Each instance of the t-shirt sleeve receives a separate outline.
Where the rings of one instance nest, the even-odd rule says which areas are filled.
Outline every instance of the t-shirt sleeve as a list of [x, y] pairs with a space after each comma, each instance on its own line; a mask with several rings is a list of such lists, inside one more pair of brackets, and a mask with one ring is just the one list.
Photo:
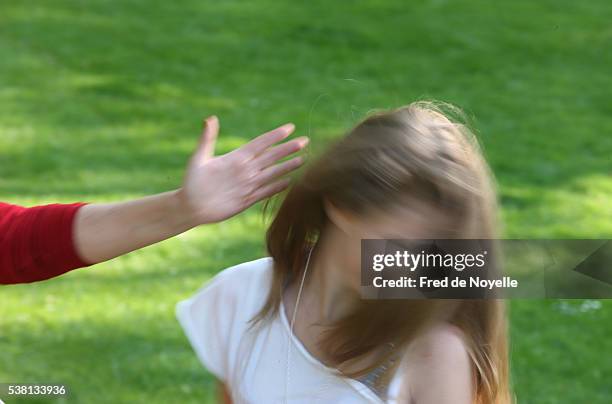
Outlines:
[[23, 283], [39, 281], [58, 276], [73, 269], [89, 265], [79, 257], [74, 247], [73, 234], [74, 219], [77, 211], [85, 204], [81, 203], [67, 204], [53, 204], [28, 208], [4, 203], [0, 203], [0, 284]]
[[235, 311], [235, 300], [227, 290], [228, 286], [221, 273], [192, 297], [177, 304], [176, 315], [188, 339], [199, 359], [206, 369], [223, 382], [227, 379], [229, 356], [230, 335], [232, 331], [232, 318]]

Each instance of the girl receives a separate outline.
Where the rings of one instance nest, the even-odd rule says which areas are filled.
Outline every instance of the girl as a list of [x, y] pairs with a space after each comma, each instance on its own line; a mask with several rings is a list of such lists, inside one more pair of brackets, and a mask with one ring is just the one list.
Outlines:
[[373, 114], [360, 123], [305, 171], [305, 175], [290, 189], [267, 232], [267, 247], [270, 257], [238, 265], [221, 272], [193, 297], [177, 305], [177, 316], [203, 365], [221, 381], [226, 403], [392, 403], [429, 404], [508, 403], [509, 399], [505, 313], [501, 300], [360, 300], [360, 239], [394, 239], [495, 238], [495, 197], [487, 166], [472, 135], [465, 126], [448, 118], [457, 109], [428, 102], [417, 102], [395, 110]]

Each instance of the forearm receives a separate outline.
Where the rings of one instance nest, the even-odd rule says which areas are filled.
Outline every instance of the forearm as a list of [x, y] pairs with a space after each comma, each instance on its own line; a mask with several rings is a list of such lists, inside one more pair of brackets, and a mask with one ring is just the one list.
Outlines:
[[184, 207], [176, 191], [173, 191], [125, 202], [102, 204], [92, 204], [82, 207], [76, 215], [74, 229], [74, 240], [76, 249], [83, 260], [89, 263], [96, 263], [108, 260], [140, 248], [153, 244], [189, 230], [197, 224], [189, 210]]

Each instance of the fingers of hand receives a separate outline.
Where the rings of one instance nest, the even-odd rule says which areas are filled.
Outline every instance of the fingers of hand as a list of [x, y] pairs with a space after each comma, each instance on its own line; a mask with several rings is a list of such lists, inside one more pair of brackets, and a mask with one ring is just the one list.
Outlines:
[[256, 189], [247, 199], [247, 204], [249, 206], [261, 200], [269, 197], [280, 192], [289, 186], [290, 180], [286, 178], [265, 185]]
[[295, 127], [293, 124], [289, 123], [275, 129], [271, 131], [261, 135], [251, 141], [242, 147], [243, 150], [249, 154], [254, 156], [259, 154], [271, 146], [279, 142], [287, 137], [294, 131]]
[[285, 143], [269, 148], [259, 155], [254, 160], [254, 166], [264, 169], [274, 164], [278, 161], [303, 149], [308, 143], [308, 138], [304, 137], [301, 137]]
[[200, 160], [206, 160], [214, 156], [215, 145], [219, 130], [219, 122], [217, 116], [211, 116], [205, 120], [204, 127], [197, 153]]
[[304, 161], [302, 157], [296, 157], [289, 160], [279, 164], [270, 166], [261, 171], [257, 183], [264, 185], [275, 179], [288, 173], [296, 169], [302, 165]]

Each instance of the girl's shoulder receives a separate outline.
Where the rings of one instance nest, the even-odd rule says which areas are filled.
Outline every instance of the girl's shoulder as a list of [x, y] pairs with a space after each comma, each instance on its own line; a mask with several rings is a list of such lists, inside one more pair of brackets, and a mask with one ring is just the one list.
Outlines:
[[[431, 329], [411, 343], [404, 356], [404, 366], [403, 378], [405, 383], [404, 388], [408, 388], [411, 397], [438, 397], [433, 402], [439, 401], [439, 398], [447, 396], [464, 397], [469, 401], [471, 394], [471, 388], [473, 372], [469, 348], [463, 331], [451, 324], [443, 323]], [[456, 402], [466, 402], [459, 398]]]
[[225, 269], [216, 274], [212, 279], [208, 281], [187, 301], [192, 302], [211, 303], [219, 307], [226, 314], [233, 314], [234, 318], [239, 317], [251, 317], [256, 314], [263, 305], [268, 296], [271, 287], [273, 268], [273, 260], [269, 257], [263, 258], [239, 264]]
[[[271, 257], [262, 258], [228, 267], [217, 274], [204, 286], [211, 285], [219, 285], [223, 287], [227, 287], [239, 293], [255, 289], [255, 286], [263, 287], [270, 284], [272, 278], [273, 266], [273, 261]], [[262, 291], [260, 287], [257, 291]]]

